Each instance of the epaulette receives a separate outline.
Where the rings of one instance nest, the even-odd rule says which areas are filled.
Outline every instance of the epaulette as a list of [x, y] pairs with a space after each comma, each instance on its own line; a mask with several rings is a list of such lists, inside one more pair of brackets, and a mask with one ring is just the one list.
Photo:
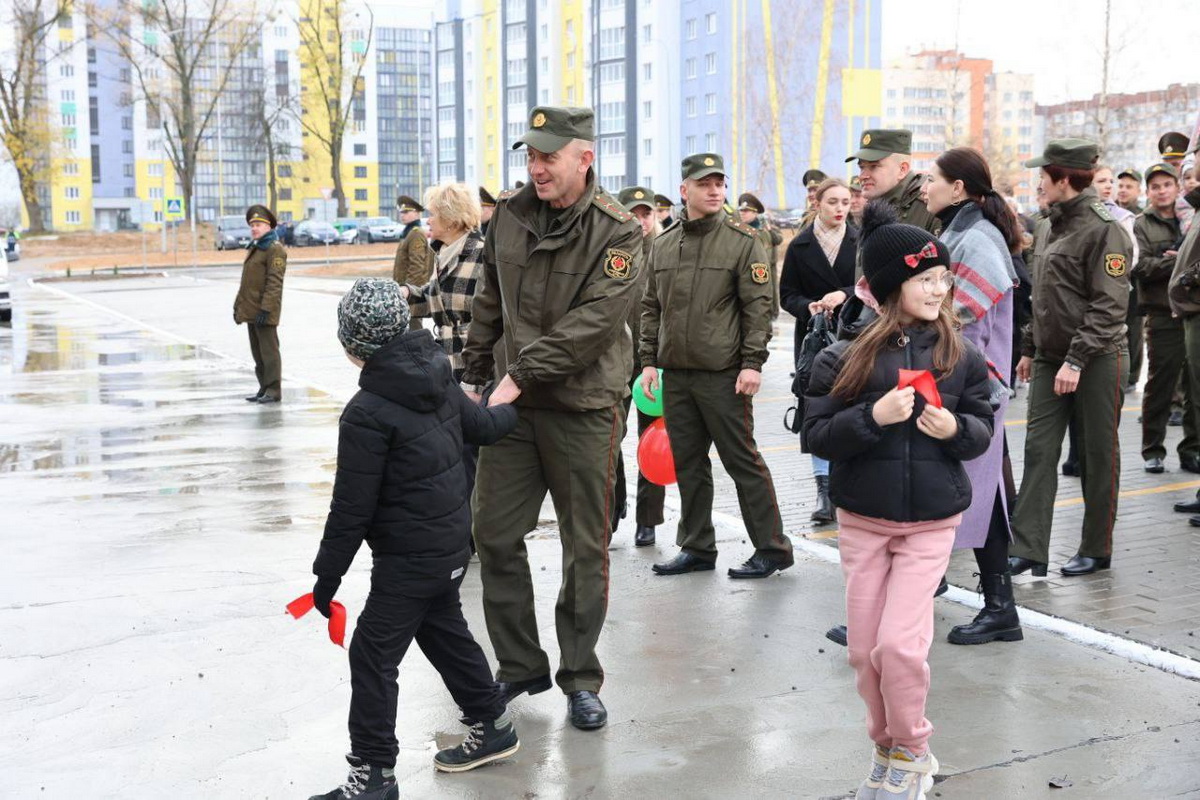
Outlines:
[[497, 197], [497, 202], [504, 201], [514, 196], [519, 193], [520, 189], [509, 189], [501, 192]]
[[754, 229], [742, 222], [733, 220], [732, 218], [726, 218], [726, 222], [731, 228], [748, 237], [755, 237], [755, 229]]
[[600, 209], [619, 222], [625, 222], [634, 219], [633, 214], [626, 209], [606, 192], [602, 191], [597, 191], [593, 198], [593, 204]]
[[1100, 201], [1096, 201], [1091, 204], [1091, 209], [1103, 220], [1107, 222], [1114, 222], [1115, 219], [1107, 208], [1104, 203]]

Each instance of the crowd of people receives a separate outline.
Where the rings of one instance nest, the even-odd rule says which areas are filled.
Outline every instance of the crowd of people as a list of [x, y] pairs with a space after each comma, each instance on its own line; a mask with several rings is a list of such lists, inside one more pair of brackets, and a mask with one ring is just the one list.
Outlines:
[[[1160, 164], [1114, 171], [1087, 139], [1053, 140], [1027, 166], [1038, 171], [1039, 213], [1026, 218], [995, 184], [985, 157], [969, 147], [950, 148], [925, 174], [913, 170], [909, 130], [867, 130], [849, 157], [859, 173], [850, 182], [808, 171], [809, 212], [786, 247], [753, 192], [729, 205], [725, 165], [719, 153], [689, 154], [681, 164], [680, 204], [642, 185], [610, 194], [595, 181], [594, 118], [590, 109], [542, 106], [531, 110], [525, 135], [529, 182], [495, 196], [480, 187], [446, 183], [398, 201], [405, 230], [391, 279], [359, 279], [338, 306], [338, 335], [350, 360], [361, 369], [360, 390], [342, 415], [333, 502], [315, 565], [314, 604], [324, 615], [363, 540], [372, 548], [371, 589], [351, 643], [350, 778], [324, 797], [395, 798], [396, 668], [413, 639], [441, 674], [470, 730], [460, 745], [436, 753], [435, 767], [452, 773], [508, 757], [520, 746], [507, 705], [558, 685], [574, 727], [591, 731], [607, 724], [599, 643], [607, 614], [610, 541], [629, 505], [621, 449], [633, 390], [661, 400], [681, 501], [674, 556], [651, 567], [661, 577], [715, 569], [712, 446], [733, 481], [752, 550], [729, 578], [764, 579], [795, 562], [771, 474], [755, 443], [753, 406], [779, 309], [795, 318], [794, 371], [799, 431], [817, 489], [813, 521], [838, 523], [848, 622], [826, 634], [847, 647], [873, 748], [857, 798], [924, 798], [939, 767], [927, 744], [933, 729], [925, 715], [934, 607], [954, 548], [973, 549], [985, 604], [976, 617], [948, 634], [954, 645], [1022, 640], [1012, 575], [1045, 575], [1063, 439], [1073, 444], [1063, 471], [1082, 479], [1085, 512], [1078, 551], [1059, 571], [1073, 577], [1111, 568], [1120, 461], [1118, 427], [1125, 394], [1139, 378], [1143, 331], [1150, 366], [1141, 421], [1145, 470], [1164, 471], [1165, 431], [1176, 403], [1186, 432], [1178, 450], [1182, 469], [1200, 472], [1200, 442], [1192, 399], [1200, 395], [1200, 226], [1189, 225], [1200, 195], [1187, 136], [1165, 134]], [[248, 324], [259, 375], [258, 403], [279, 400], [277, 321], [286, 255], [273, 239], [271, 210], [255, 205], [246, 215], [254, 230], [234, 317]], [[540, 641], [525, 536], [535, 528], [547, 493], [553, 499], [563, 556], [555, 619], [557, 668]], [[458, 594], [473, 549], [478, 555], [486, 628], [498, 665], [494, 674], [466, 626]], [[664, 488], [639, 474], [634, 500], [636, 546], [653, 545], [663, 520]], [[1018, 491], [1005, 434], [1004, 417], [1020, 383], [1029, 384], [1024, 470]], [[1198, 500], [1175, 506], [1200, 526]], [[638, 411], [639, 435], [655, 421]]]

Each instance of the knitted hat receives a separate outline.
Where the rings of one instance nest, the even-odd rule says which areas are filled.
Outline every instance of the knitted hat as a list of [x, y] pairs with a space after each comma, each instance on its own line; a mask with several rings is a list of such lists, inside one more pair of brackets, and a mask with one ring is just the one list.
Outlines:
[[407, 303], [401, 295], [399, 285], [391, 279], [370, 279], [362, 278], [357, 280], [340, 302], [338, 308], [338, 338], [347, 353], [365, 362], [392, 339], [407, 331], [411, 314]]
[[899, 222], [895, 211], [889, 203], [883, 200], [873, 200], [864, 207], [859, 245], [863, 272], [873, 296], [882, 304], [908, 279], [935, 266], [950, 268], [951, 262], [948, 248], [932, 234], [920, 227]]

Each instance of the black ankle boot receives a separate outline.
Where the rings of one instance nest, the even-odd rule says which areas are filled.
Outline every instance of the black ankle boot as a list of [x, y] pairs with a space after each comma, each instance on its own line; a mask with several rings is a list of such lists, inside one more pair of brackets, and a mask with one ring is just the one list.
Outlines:
[[835, 510], [829, 496], [829, 477], [819, 475], [815, 477], [818, 490], [817, 505], [810, 518], [812, 522], [825, 523], [833, 522], [835, 518]]
[[964, 645], [985, 643], [995, 641], [1019, 641], [1024, 638], [1013, 596], [1011, 572], [998, 574], [985, 574], [980, 577], [980, 588], [984, 597], [984, 605], [972, 623], [954, 627], [947, 636], [950, 643]]

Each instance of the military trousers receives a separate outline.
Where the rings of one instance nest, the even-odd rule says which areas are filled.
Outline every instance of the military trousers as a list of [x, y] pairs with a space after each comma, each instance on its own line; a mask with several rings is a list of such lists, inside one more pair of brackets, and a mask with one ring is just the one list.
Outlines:
[[1048, 564], [1054, 506], [1058, 483], [1058, 461], [1067, 424], [1074, 413], [1080, 427], [1080, 474], [1085, 506], [1081, 541], [1077, 553], [1098, 559], [1112, 555], [1112, 533], [1118, 506], [1120, 466], [1119, 424], [1128, 374], [1128, 355], [1123, 350], [1092, 358], [1082, 372], [1076, 392], [1057, 396], [1054, 392], [1054, 379], [1063, 361], [1036, 356], [1029, 389], [1024, 471], [1012, 519], [1013, 541], [1010, 554]]
[[757, 553], [792, 563], [794, 556], [790, 540], [784, 533], [772, 477], [758, 449], [754, 436], [752, 398], [734, 392], [739, 369], [720, 371], [666, 369], [663, 375], [664, 417], [673, 455], [681, 500], [681, 517], [677, 533], [677, 543], [685, 553], [710, 561], [716, 560], [717, 550], [712, 513], [714, 490], [709, 450], [714, 443], [725, 470], [735, 483], [742, 518]]
[[[654, 527], [664, 523], [665, 488], [646, 479], [639, 470], [636, 487], [636, 503], [635, 516], [637, 525]], [[627, 503], [627, 484], [623, 456], [618, 453], [618, 466], [616, 480], [613, 527], [615, 531], [618, 519]], [[656, 419], [637, 410], [637, 434], [639, 438]], [[628, 414], [631, 399], [625, 399], [624, 404], [625, 413]]]
[[277, 398], [281, 398], [281, 360], [277, 327], [272, 325], [258, 326], [252, 323], [247, 323], [251, 351], [255, 364], [255, 372], [258, 382], [260, 395], [267, 395]]
[[497, 444], [480, 448], [473, 501], [473, 533], [480, 560], [485, 620], [499, 666], [497, 680], [520, 681], [549, 674], [549, 660], [540, 643], [525, 536], [537, 527], [542, 504], [548, 491], [557, 514], [562, 552], [562, 578], [554, 615], [560, 654], [556, 680], [563, 693], [582, 690], [599, 691], [604, 675], [595, 650], [607, 612], [609, 581], [608, 545], [617, 459], [625, 427], [621, 404], [603, 410], [571, 412], [518, 407], [519, 421], [515, 430]]
[[[1142, 459], [1165, 458], [1166, 450], [1164, 445], [1168, 420], [1175, 391], [1187, 363], [1183, 320], [1164, 314], [1147, 315], [1145, 330], [1149, 368], [1148, 379], [1144, 389], [1142, 419]], [[1200, 441], [1192, 408], [1189, 381], [1183, 381], [1182, 389], [1184, 414], [1183, 431], [1184, 435], [1177, 448], [1180, 459], [1200, 456]]]

